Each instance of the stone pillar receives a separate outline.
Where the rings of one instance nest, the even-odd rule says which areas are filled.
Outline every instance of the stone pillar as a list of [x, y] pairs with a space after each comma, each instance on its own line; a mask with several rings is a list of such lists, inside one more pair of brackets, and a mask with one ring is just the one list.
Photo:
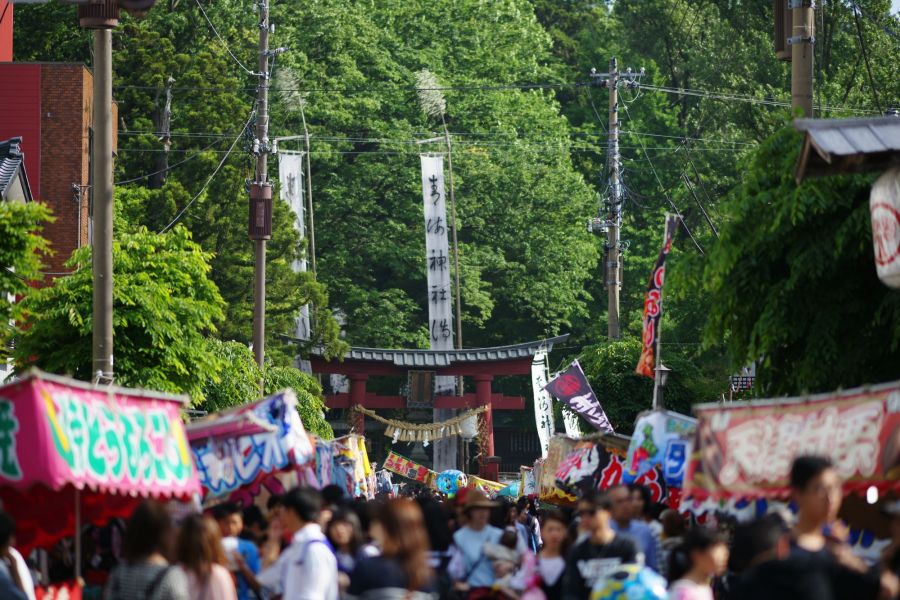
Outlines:
[[484, 450], [481, 460], [480, 476], [486, 479], [497, 481], [499, 477], [499, 464], [495, 459], [493, 424], [491, 402], [493, 376], [485, 374], [474, 375], [476, 390], [476, 402], [478, 406], [487, 406], [487, 410], [480, 415], [484, 426], [484, 434], [487, 438], [484, 444], [480, 444]]
[[[349, 374], [350, 386], [350, 404], [351, 410], [355, 405], [364, 406], [366, 395], [366, 382], [369, 375], [361, 374]], [[365, 435], [365, 416], [360, 413], [353, 412], [352, 421], [355, 431], [360, 435]]]

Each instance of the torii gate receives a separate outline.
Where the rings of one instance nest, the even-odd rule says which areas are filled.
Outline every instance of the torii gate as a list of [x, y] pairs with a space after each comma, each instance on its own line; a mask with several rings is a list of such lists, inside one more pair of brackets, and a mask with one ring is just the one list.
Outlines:
[[[326, 396], [326, 405], [330, 408], [351, 408], [357, 405], [373, 410], [407, 408], [407, 398], [401, 395], [389, 396], [366, 392], [366, 383], [371, 376], [396, 376], [407, 377], [410, 371], [432, 371], [436, 376], [473, 377], [476, 393], [467, 393], [461, 396], [434, 396], [433, 408], [458, 409], [469, 409], [481, 406], [488, 406], [483, 416], [488, 436], [486, 451], [488, 459], [494, 457], [493, 409], [520, 410], [524, 409], [524, 398], [520, 396], [507, 396], [492, 393], [492, 381], [496, 376], [513, 375], [530, 375], [534, 355], [543, 347], [549, 352], [555, 344], [563, 343], [570, 336], [562, 336], [507, 346], [454, 350], [402, 350], [352, 347], [342, 361], [329, 361], [314, 351], [310, 362], [314, 373], [345, 375], [350, 381], [350, 392]], [[482, 457], [479, 476], [497, 481], [500, 464], [495, 460], [486, 460]], [[361, 434], [364, 430], [365, 416], [357, 413], [355, 427]]]

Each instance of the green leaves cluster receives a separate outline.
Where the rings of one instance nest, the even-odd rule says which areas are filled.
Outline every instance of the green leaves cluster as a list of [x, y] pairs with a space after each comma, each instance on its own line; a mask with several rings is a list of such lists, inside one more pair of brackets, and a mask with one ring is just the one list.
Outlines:
[[40, 234], [42, 227], [41, 223], [52, 220], [50, 211], [42, 204], [0, 201], [0, 361], [5, 361], [9, 355], [10, 342], [19, 331], [19, 324], [26, 316], [27, 312], [22, 303], [8, 301], [8, 299], [23, 296], [29, 289], [29, 282], [36, 282], [43, 279], [41, 257], [49, 252], [49, 244]]

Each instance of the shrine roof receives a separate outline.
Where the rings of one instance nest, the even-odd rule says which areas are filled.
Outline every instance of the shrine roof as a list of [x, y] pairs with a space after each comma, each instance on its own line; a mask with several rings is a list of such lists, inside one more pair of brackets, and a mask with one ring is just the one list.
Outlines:
[[[399, 368], [438, 368], [460, 363], [478, 363], [530, 359], [543, 347], [549, 352], [555, 344], [564, 343], [570, 336], [566, 334], [561, 336], [512, 345], [484, 348], [476, 348], [457, 350], [422, 350], [388, 349], [352, 347], [342, 360], [382, 363], [390, 363]], [[323, 359], [321, 349], [314, 349], [311, 354], [316, 358]]]

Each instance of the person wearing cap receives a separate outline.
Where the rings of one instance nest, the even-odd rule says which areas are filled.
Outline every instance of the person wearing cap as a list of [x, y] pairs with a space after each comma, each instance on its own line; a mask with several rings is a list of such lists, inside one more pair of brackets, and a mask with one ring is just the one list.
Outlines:
[[592, 493], [584, 495], [579, 502], [579, 516], [592, 527], [590, 537], [578, 544], [570, 553], [563, 577], [563, 590], [562, 599], [567, 600], [588, 600], [597, 581], [607, 576], [623, 564], [635, 564], [639, 553], [637, 545], [632, 538], [618, 535], [611, 525], [611, 516], [612, 502], [605, 492]]
[[455, 588], [469, 598], [487, 596], [495, 580], [495, 576], [491, 562], [485, 553], [485, 544], [499, 544], [503, 531], [489, 524], [491, 510], [498, 504], [489, 500], [485, 493], [477, 489], [470, 489], [464, 495], [465, 499], [462, 507], [466, 524], [453, 535], [454, 555], [447, 570], [455, 582]]

